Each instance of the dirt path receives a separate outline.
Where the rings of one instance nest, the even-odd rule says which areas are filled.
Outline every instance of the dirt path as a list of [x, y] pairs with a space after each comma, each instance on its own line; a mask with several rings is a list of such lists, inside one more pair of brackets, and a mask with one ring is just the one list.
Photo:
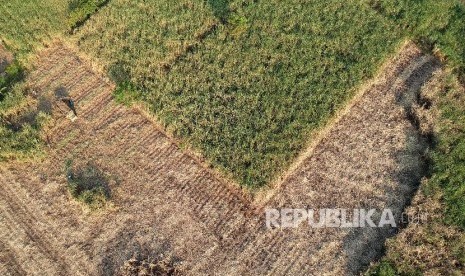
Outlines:
[[[171, 258], [185, 274], [250, 275], [302, 275], [354, 273], [378, 254], [388, 232], [351, 232], [339, 229], [312, 229], [308, 227], [282, 230], [266, 230], [263, 208], [298, 207], [354, 208], [362, 206], [379, 207], [388, 206], [402, 210], [415, 187], [416, 171], [421, 171], [420, 149], [410, 147], [420, 140], [403, 107], [398, 102], [419, 88], [435, 68], [434, 61], [412, 45], [407, 45], [352, 107], [333, 126], [326, 135], [285, 179], [271, 199], [262, 205], [257, 205], [242, 196], [241, 191], [225, 184], [195, 159], [185, 153], [139, 111], [116, 104], [110, 96], [114, 87], [92, 71], [73, 52], [58, 43], [41, 53], [35, 71], [29, 76], [29, 82], [40, 93], [52, 92], [59, 88], [64, 89], [76, 102], [78, 119], [71, 123], [59, 110], [55, 110], [55, 124], [48, 134], [49, 156], [40, 164], [12, 164], [0, 170], [0, 249], [0, 274], [50, 274], [111, 275], [135, 253]], [[69, 158], [78, 162], [93, 161], [114, 180], [111, 185], [112, 205], [99, 213], [89, 215], [67, 195], [64, 165]]]

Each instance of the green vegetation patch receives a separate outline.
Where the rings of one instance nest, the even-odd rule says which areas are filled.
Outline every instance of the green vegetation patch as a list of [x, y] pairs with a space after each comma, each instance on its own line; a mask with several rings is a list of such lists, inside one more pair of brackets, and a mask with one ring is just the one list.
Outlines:
[[465, 97], [463, 89], [459, 89], [454, 76], [450, 76], [446, 81], [443, 88], [443, 92], [439, 99], [439, 108], [441, 112], [438, 122], [439, 132], [437, 136], [437, 146], [432, 154], [433, 166], [433, 175], [430, 181], [430, 185], [440, 187], [444, 193], [444, 200], [446, 204], [445, 217], [447, 222], [460, 227], [465, 230], [465, 145]]
[[[352, 95], [358, 85], [372, 76], [387, 54], [392, 53], [399, 40], [395, 27], [387, 20], [365, 5], [340, 0], [303, 2], [299, 1], [239, 1], [230, 3], [228, 8], [208, 1], [188, 2], [167, 5], [162, 1], [156, 4], [142, 1], [119, 1], [112, 2], [96, 16], [92, 18], [79, 34], [81, 48], [101, 59], [109, 67], [118, 63], [118, 72], [126, 72], [138, 90], [128, 89], [147, 103], [169, 130], [188, 144], [198, 149], [215, 165], [244, 185], [253, 188], [261, 187], [281, 173], [305, 146], [312, 131], [322, 126]], [[170, 64], [168, 70], [160, 70], [159, 64], [182, 47], [176, 45], [193, 43], [195, 48]], [[219, 25], [199, 42], [195, 34], [211, 21], [209, 13], [213, 13], [212, 18], [218, 19], [218, 13], [225, 23]]]
[[382, 261], [375, 266], [369, 269], [365, 274], [365, 276], [394, 276], [399, 275], [395, 268], [392, 264], [387, 261]]
[[66, 173], [68, 184], [68, 189], [71, 195], [77, 200], [84, 203], [92, 209], [97, 209], [103, 207], [108, 199], [110, 198], [110, 191], [108, 178], [106, 176], [94, 163], [90, 162], [82, 166], [73, 167], [72, 162], [68, 161], [66, 164]]
[[212, 28], [218, 20], [214, 15], [208, 3], [202, 0], [189, 0], [173, 1], [167, 0], [153, 1], [131, 0], [112, 0], [83, 26], [77, 34], [78, 43], [83, 51], [93, 55], [109, 70], [111, 76], [117, 76], [114, 80], [118, 83], [129, 81], [142, 85], [153, 82], [153, 76], [174, 60], [196, 45], [203, 34]]
[[43, 41], [58, 33], [62, 33], [66, 29], [68, 1], [56, 0], [10, 0], [8, 1], [2, 1], [0, 9], [0, 38], [6, 42], [6, 43], [17, 56], [31, 51]]
[[39, 103], [44, 103], [44, 99], [38, 100], [38, 105], [27, 110], [23, 108], [27, 99], [27, 92], [23, 80], [25, 76], [25, 69], [15, 60], [6, 67], [4, 72], [0, 73], [0, 161], [25, 157], [40, 150], [40, 129], [47, 119], [48, 114], [39, 108]]
[[41, 139], [40, 141], [39, 129], [33, 124], [26, 124], [22, 126], [20, 130], [11, 129], [8, 125], [0, 124], [0, 162], [13, 159], [24, 158], [36, 153], [40, 153]]
[[367, 0], [372, 8], [384, 16], [389, 19], [403, 31], [405, 36], [412, 38], [427, 49], [437, 49], [445, 58], [449, 67], [453, 68], [455, 73], [465, 82], [465, 6], [463, 1], [457, 0], [442, 1], [430, 0], [419, 0], [415, 1], [405, 0]]
[[19, 63], [19, 62], [15, 60], [10, 64], [6, 67], [4, 72], [0, 72], [0, 102], [4, 100], [4, 99], [11, 90], [14, 84], [22, 80], [23, 79], [25, 74], [24, 69]]
[[100, 8], [109, 2], [109, 0], [70, 0], [68, 7], [69, 16], [68, 23], [69, 27], [71, 31], [80, 26], [94, 13]]

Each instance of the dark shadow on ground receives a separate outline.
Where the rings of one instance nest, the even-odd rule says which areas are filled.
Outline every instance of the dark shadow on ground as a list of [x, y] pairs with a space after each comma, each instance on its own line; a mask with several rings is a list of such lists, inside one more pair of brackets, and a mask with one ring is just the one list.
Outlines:
[[230, 13], [230, 10], [229, 5], [230, 1], [228, 0], [208, 0], [207, 2], [211, 8], [215, 17], [216, 17], [223, 23], [225, 23]]
[[56, 88], [54, 92], [56, 100], [63, 102], [67, 107], [67, 108], [73, 112], [75, 116], [77, 116], [77, 112], [76, 111], [74, 102], [72, 98], [68, 96], [70, 95], [69, 94], [66, 88], [61, 86], [61, 87]]
[[[123, 276], [130, 275], [180, 275], [178, 274], [143, 274], [139, 274], [144, 267], [141, 263], [145, 260], [155, 263], [160, 262], [166, 262], [171, 268], [176, 263], [180, 261], [179, 259], [170, 255], [172, 251], [172, 247], [167, 241], [156, 236], [156, 234], [149, 234], [150, 232], [157, 233], [156, 229], [147, 229], [148, 225], [139, 225], [139, 227], [133, 228], [140, 223], [135, 220], [130, 220], [125, 223], [126, 227], [121, 228], [112, 240], [103, 248], [101, 248], [97, 255], [98, 257], [103, 256], [99, 269], [100, 275], [119, 275]], [[138, 228], [140, 231], [133, 230]], [[149, 231], [141, 231], [144, 229]]]
[[59, 87], [54, 90], [55, 97], [59, 99], [61, 98], [68, 97], [69, 97], [69, 94], [66, 88], [62, 86]]
[[[387, 197], [386, 208], [391, 209], [396, 221], [397, 227], [372, 228], [368, 227], [351, 229], [344, 241], [344, 250], [348, 258], [348, 271], [353, 275], [357, 275], [373, 262], [378, 260], [385, 254], [385, 249], [384, 244], [387, 239], [397, 234], [399, 230], [407, 226], [402, 215], [405, 209], [411, 204], [411, 200], [418, 188], [423, 177], [428, 177], [429, 173], [429, 163], [427, 157], [427, 153], [428, 149], [434, 146], [433, 141], [429, 135], [424, 135], [420, 133], [417, 119], [413, 113], [412, 106], [421, 101], [420, 89], [422, 85], [431, 78], [433, 73], [440, 65], [438, 61], [434, 60], [416, 69], [408, 78], [405, 83], [406, 87], [403, 91], [402, 95], [396, 95], [397, 103], [404, 108], [407, 119], [412, 125], [411, 130], [405, 133], [408, 143], [404, 149], [396, 154], [397, 162], [399, 166], [399, 170], [395, 172], [394, 177], [399, 186], [393, 188], [387, 188], [384, 192]], [[373, 215], [374, 221], [379, 221], [380, 214]], [[363, 206], [364, 209], [377, 208], [372, 206]]]

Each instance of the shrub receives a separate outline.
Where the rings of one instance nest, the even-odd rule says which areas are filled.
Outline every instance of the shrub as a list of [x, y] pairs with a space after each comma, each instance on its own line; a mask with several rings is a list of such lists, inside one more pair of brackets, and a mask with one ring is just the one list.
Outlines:
[[5, 70], [5, 72], [0, 75], [0, 103], [5, 98], [7, 94], [11, 89], [14, 84], [22, 80], [25, 76], [24, 69], [17, 61], [14, 61], [14, 62], [7, 66]]
[[392, 264], [386, 261], [381, 261], [381, 262], [369, 270], [365, 275], [368, 276], [392, 276], [399, 275], [396, 271], [396, 270]]
[[182, 275], [177, 269], [175, 265], [173, 260], [167, 259], [155, 259], [147, 258], [133, 257], [125, 262], [118, 273], [116, 275], [120, 276], [139, 275], [158, 275], [171, 276]]
[[71, 195], [77, 200], [86, 204], [92, 209], [97, 209], [103, 207], [108, 199], [110, 198], [110, 191], [107, 178], [103, 172], [94, 164], [90, 162], [81, 167], [73, 168], [72, 161], [67, 161], [66, 166], [66, 173], [68, 184], [68, 189]]
[[108, 74], [112, 81], [119, 85], [121, 85], [130, 81], [130, 73], [128, 69], [128, 65], [122, 62], [117, 62], [111, 65], [110, 65], [108, 70]]

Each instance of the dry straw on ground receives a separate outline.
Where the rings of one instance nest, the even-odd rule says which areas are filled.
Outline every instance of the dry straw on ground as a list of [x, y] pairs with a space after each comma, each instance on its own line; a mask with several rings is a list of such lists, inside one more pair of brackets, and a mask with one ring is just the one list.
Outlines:
[[[421, 137], [409, 118], [409, 106], [398, 103], [408, 91], [416, 92], [436, 68], [435, 60], [424, 55], [413, 44], [407, 44], [351, 107], [341, 116], [312, 149], [288, 175], [275, 194], [257, 205], [243, 196], [240, 190], [222, 182], [208, 169], [182, 150], [139, 111], [116, 104], [112, 98], [112, 85], [91, 70], [69, 49], [60, 44], [56, 44], [41, 53], [35, 70], [28, 79], [29, 84], [44, 93], [59, 87], [65, 88], [76, 103], [78, 118], [74, 123], [58, 116], [49, 131], [49, 157], [41, 163], [21, 164], [13, 163], [0, 169], [0, 203], [3, 218], [0, 227], [1, 264], [0, 274], [114, 274], [137, 252], [150, 252], [152, 258], [164, 255], [175, 256], [173, 265], [183, 274], [249, 275], [270, 274], [274, 275], [353, 274], [379, 254], [385, 238], [393, 231], [364, 229], [352, 232], [339, 229], [313, 229], [306, 227], [281, 231], [265, 229], [263, 207], [324, 208], [391, 207], [395, 212], [403, 209], [421, 177], [422, 159]], [[70, 159], [92, 161], [116, 180], [111, 186], [113, 207], [87, 216], [79, 204], [72, 200], [66, 190], [66, 179], [63, 173], [64, 163]]]

